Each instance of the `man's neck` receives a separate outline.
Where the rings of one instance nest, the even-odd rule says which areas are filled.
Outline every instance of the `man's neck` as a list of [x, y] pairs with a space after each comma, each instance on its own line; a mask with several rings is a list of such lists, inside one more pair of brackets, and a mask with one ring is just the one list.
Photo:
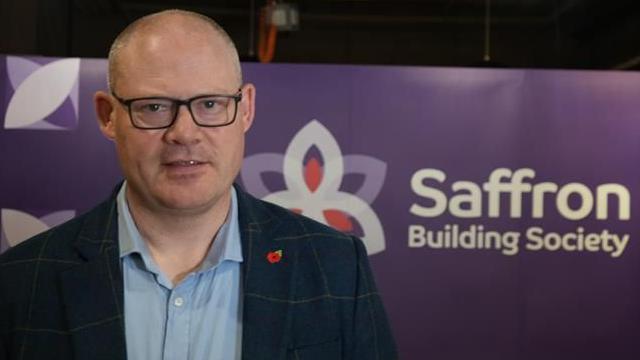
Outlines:
[[127, 191], [127, 202], [133, 219], [139, 232], [146, 243], [153, 258], [163, 273], [175, 284], [179, 283], [185, 276], [198, 268], [206, 256], [218, 231], [225, 221], [228, 215], [231, 202], [231, 190], [230, 190], [209, 207], [197, 212], [185, 212], [173, 210], [159, 210], [146, 207]]

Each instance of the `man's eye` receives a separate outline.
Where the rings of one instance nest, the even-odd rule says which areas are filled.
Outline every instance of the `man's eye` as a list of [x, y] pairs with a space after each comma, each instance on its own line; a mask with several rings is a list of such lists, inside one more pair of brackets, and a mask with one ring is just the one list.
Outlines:
[[203, 102], [203, 107], [207, 109], [211, 109], [215, 107], [217, 105], [215, 101], [211, 100], [207, 100]]
[[160, 111], [162, 110], [164, 106], [160, 104], [147, 104], [144, 109], [145, 111], [156, 112]]

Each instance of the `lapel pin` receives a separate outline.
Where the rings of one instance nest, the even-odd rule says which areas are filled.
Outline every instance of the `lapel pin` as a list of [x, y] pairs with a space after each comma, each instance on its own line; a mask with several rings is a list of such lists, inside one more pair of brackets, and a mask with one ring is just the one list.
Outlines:
[[270, 264], [278, 263], [282, 259], [283, 251], [281, 250], [277, 250], [268, 253], [266, 257]]

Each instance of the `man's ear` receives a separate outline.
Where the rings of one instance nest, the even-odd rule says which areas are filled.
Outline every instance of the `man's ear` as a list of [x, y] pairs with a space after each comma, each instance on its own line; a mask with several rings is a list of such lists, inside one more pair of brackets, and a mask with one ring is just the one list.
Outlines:
[[94, 104], [100, 129], [104, 136], [110, 140], [114, 140], [116, 132], [115, 129], [116, 108], [113, 99], [105, 91], [97, 91], [94, 96]]
[[251, 126], [252, 125], [255, 113], [255, 102], [256, 90], [254, 85], [249, 83], [250, 84], [245, 84], [242, 88], [242, 100], [239, 104], [239, 109], [238, 113], [239, 119], [242, 123], [243, 130], [244, 132], [248, 131]]

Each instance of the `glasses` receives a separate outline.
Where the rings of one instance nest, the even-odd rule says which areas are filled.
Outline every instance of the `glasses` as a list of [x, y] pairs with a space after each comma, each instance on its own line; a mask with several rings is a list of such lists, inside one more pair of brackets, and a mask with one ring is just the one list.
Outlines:
[[[242, 92], [238, 89], [238, 93], [233, 95], [221, 95], [217, 94], [201, 95], [185, 100], [163, 97], [147, 97], [128, 99], [122, 99], [112, 92], [113, 97], [122, 104], [127, 107], [132, 125], [136, 128], [141, 129], [161, 129], [171, 127], [177, 118], [180, 106], [185, 105], [189, 111], [193, 120], [198, 126], [205, 127], [216, 127], [227, 126], [234, 122], [237, 114], [238, 104], [242, 99]], [[230, 103], [233, 103], [233, 111], [231, 117], [229, 112]]]

